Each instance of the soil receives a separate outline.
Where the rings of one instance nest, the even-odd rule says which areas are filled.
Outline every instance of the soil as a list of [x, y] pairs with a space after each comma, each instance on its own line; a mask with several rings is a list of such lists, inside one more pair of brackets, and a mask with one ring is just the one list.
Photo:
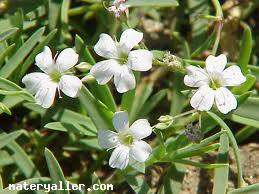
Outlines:
[[[187, 169], [182, 186], [180, 194], [208, 194], [212, 193], [213, 183], [213, 170], [209, 169], [210, 170], [204, 169], [200, 169], [196, 167], [188, 166]], [[250, 143], [240, 147], [240, 152], [243, 170], [243, 178], [247, 185], [256, 184], [254, 183], [259, 183], [259, 144], [254, 143]], [[235, 188], [237, 177], [236, 179], [237, 170], [233, 152], [234, 151], [230, 150], [229, 159], [230, 163], [229, 180], [228, 187], [230, 191]], [[202, 157], [194, 157], [191, 159], [205, 163], [211, 163], [215, 162], [216, 156], [212, 154], [208, 154]]]

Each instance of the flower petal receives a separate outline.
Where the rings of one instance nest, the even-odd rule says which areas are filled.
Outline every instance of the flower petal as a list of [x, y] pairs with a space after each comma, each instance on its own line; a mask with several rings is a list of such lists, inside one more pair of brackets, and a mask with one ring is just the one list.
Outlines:
[[243, 75], [240, 69], [237, 65], [234, 65], [229, 67], [223, 71], [224, 85], [227, 86], [237, 86], [245, 82], [246, 81], [246, 77], [244, 76]]
[[36, 99], [37, 104], [41, 105], [44, 108], [48, 108], [53, 104], [56, 92], [57, 84], [58, 83], [52, 82], [50, 79], [49, 81], [42, 83], [40, 88], [38, 90], [35, 96], [35, 101]]
[[116, 73], [114, 76], [114, 81], [116, 88], [119, 93], [123, 93], [135, 88], [136, 82], [134, 75], [131, 69], [130, 69], [125, 65], [121, 66], [120, 67], [120, 68]]
[[35, 63], [42, 71], [46, 73], [50, 72], [53, 68], [54, 66], [54, 62], [52, 57], [52, 53], [49, 47], [47, 46], [45, 46], [42, 52], [38, 54], [35, 58]]
[[60, 80], [59, 85], [59, 89], [68, 96], [73, 98], [78, 96], [80, 90], [82, 86], [82, 82], [81, 81], [78, 77], [70, 75], [63, 75]]
[[221, 87], [215, 91], [215, 98], [216, 104], [218, 108], [221, 113], [226, 114], [237, 107], [237, 101], [235, 97], [227, 88], [223, 87]]
[[112, 154], [109, 160], [109, 164], [112, 168], [125, 169], [127, 167], [129, 160], [129, 148], [127, 146], [121, 145], [114, 149], [114, 152], [113, 150]]
[[134, 138], [135, 139], [139, 140], [149, 136], [152, 132], [152, 128], [151, 128], [150, 124], [147, 119], [140, 119], [136, 121], [130, 126], [129, 131], [129, 132]]
[[184, 78], [184, 84], [190, 87], [201, 87], [203, 85], [208, 84], [209, 80], [207, 74], [204, 69], [194, 66], [190, 65], [186, 67], [187, 73]]
[[121, 35], [120, 41], [119, 44], [120, 49], [122, 49], [124, 53], [129, 53], [132, 48], [138, 45], [138, 44], [143, 38], [143, 33], [141, 32], [139, 32], [133, 29], [128, 29], [124, 31]]
[[36, 94], [36, 93], [41, 86], [41, 84], [46, 82], [50, 79], [48, 75], [44, 73], [34, 72], [36, 73], [31, 73], [24, 76], [22, 80], [22, 83], [25, 84], [25, 85], [27, 89], [32, 95]]
[[108, 130], [98, 130], [98, 142], [101, 147], [106, 149], [115, 147], [115, 146], [119, 144], [118, 135], [118, 134], [112, 131]]
[[107, 83], [110, 80], [120, 67], [120, 66], [116, 60], [111, 59], [109, 60], [105, 60], [97, 63], [91, 68], [90, 73], [91, 74], [94, 76], [98, 83], [99, 84], [103, 85]]
[[209, 74], [222, 73], [227, 63], [227, 59], [225, 55], [223, 54], [220, 55], [216, 57], [211, 55], [207, 57], [206, 62], [205, 60], [206, 65], [206, 69]]
[[113, 116], [112, 123], [113, 121], [113, 125], [117, 132], [120, 132], [128, 129], [129, 127], [129, 123], [128, 116], [127, 112], [121, 111], [119, 112], [115, 112]]
[[78, 61], [78, 59], [79, 55], [71, 48], [67, 48], [63, 50], [58, 56], [56, 62], [56, 66], [57, 64], [58, 69], [60, 72], [64, 72], [68, 70], [74, 66], [75, 66]]
[[152, 67], [152, 62], [153, 56], [152, 52], [149, 51], [144, 49], [138, 49], [140, 50], [135, 50], [130, 52], [128, 56], [128, 63], [127, 63], [129, 67], [133, 70], [138, 71], [147, 71], [151, 69]]
[[130, 150], [130, 156], [136, 160], [140, 162], [145, 162], [149, 156], [152, 151], [152, 150], [151, 146], [147, 143], [143, 141], [135, 141], [132, 146]]
[[205, 85], [201, 87], [200, 87], [196, 93], [195, 93], [191, 99], [191, 103], [190, 101], [192, 107], [201, 111], [206, 111], [210, 110], [213, 105], [214, 101], [214, 90]]
[[111, 59], [112, 58], [117, 58], [118, 54], [117, 53], [117, 48], [113, 39], [108, 34], [102, 33], [99, 38], [99, 40], [94, 47], [95, 52], [100, 56], [104, 57], [105, 58]]

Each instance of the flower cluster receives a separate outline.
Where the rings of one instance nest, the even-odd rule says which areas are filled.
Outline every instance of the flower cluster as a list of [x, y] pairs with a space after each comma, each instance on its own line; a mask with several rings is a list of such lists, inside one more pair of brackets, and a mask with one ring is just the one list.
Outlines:
[[128, 9], [129, 8], [125, 5], [125, 1], [127, 0], [114, 0], [111, 5], [112, 6], [108, 7], [108, 11], [113, 12], [116, 18], [117, 16], [117, 18], [120, 17], [121, 14], [126, 12]]
[[[145, 49], [139, 49], [138, 44], [143, 40], [143, 33], [137, 31], [133, 29], [127, 29], [121, 35], [119, 42], [113, 39], [107, 34], [101, 34], [99, 39], [94, 47], [94, 51], [106, 60], [98, 62], [91, 67], [89, 75], [93, 76], [100, 85], [107, 84], [113, 77], [116, 89], [119, 93], [123, 93], [135, 88], [136, 82], [133, 71], [149, 71], [152, 67], [153, 53]], [[203, 69], [200, 67], [190, 65], [186, 67], [187, 73], [184, 78], [185, 85], [198, 89], [191, 99], [190, 103], [193, 108], [202, 111], [209, 111], [215, 103], [221, 113], [226, 114], [237, 107], [237, 101], [235, 97], [227, 87], [230, 86], [237, 86], [245, 82], [246, 80], [238, 66], [234, 65], [225, 69], [227, 62], [227, 57], [222, 54], [217, 57], [213, 56], [209, 56], [205, 61], [206, 67]], [[65, 48], [59, 55], [53, 59], [51, 51], [49, 47], [45, 46], [43, 51], [36, 56], [35, 63], [43, 72], [36, 72], [28, 74], [22, 79], [22, 81], [31, 94], [35, 96], [36, 103], [45, 108], [49, 108], [53, 103], [57, 90], [61, 98], [60, 90], [69, 97], [77, 97], [82, 86], [82, 81], [77, 77], [71, 73], [70, 69], [77, 64], [79, 56], [72, 48]], [[125, 169], [131, 159], [141, 162], [145, 162], [152, 151], [150, 145], [141, 140], [152, 134], [152, 129], [149, 123], [146, 119], [141, 119], [136, 121], [129, 127], [128, 114], [122, 111], [115, 113], [112, 120], [114, 127], [117, 132], [101, 129], [98, 132], [98, 141], [101, 147], [108, 149], [114, 149], [109, 161], [109, 165], [113, 168]], [[174, 119], [170, 117], [160, 117], [161, 121], [171, 123]], [[189, 130], [187, 134], [194, 140], [192, 132], [198, 132]], [[116, 3], [123, 3], [123, 0], [117, 0]]]

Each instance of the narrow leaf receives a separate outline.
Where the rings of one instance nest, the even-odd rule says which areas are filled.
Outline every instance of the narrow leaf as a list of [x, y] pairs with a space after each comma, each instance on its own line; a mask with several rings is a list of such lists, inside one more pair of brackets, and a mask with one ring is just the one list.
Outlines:
[[[58, 189], [55, 193], [58, 194], [69, 194], [69, 192], [64, 189], [68, 188], [67, 187], [66, 182], [66, 180], [63, 173], [61, 168], [58, 162], [52, 152], [46, 148], [45, 151], [45, 155], [47, 163], [47, 164], [49, 171], [52, 182], [58, 186]], [[59, 190], [60, 189], [61, 189], [60, 184], [61, 181], [62, 183], [62, 187], [64, 190]]]

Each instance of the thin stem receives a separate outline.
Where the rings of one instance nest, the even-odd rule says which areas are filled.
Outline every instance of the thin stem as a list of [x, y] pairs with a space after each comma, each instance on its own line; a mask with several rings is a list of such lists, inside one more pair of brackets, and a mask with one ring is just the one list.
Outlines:
[[218, 0], [212, 0], [212, 2], [216, 10], [216, 17], [221, 17], [222, 19], [223, 15], [223, 12], [220, 4]]
[[198, 111], [195, 109], [192, 110], [188, 111], [177, 115], [172, 118], [175, 119], [176, 119], [190, 114], [195, 113]]
[[220, 4], [218, 0], [212, 0], [212, 2], [216, 10], [216, 16], [218, 19], [216, 25], [216, 29], [217, 33], [215, 42], [213, 46], [212, 53], [214, 55], [216, 55], [220, 40], [221, 33], [223, 25], [223, 12]]

